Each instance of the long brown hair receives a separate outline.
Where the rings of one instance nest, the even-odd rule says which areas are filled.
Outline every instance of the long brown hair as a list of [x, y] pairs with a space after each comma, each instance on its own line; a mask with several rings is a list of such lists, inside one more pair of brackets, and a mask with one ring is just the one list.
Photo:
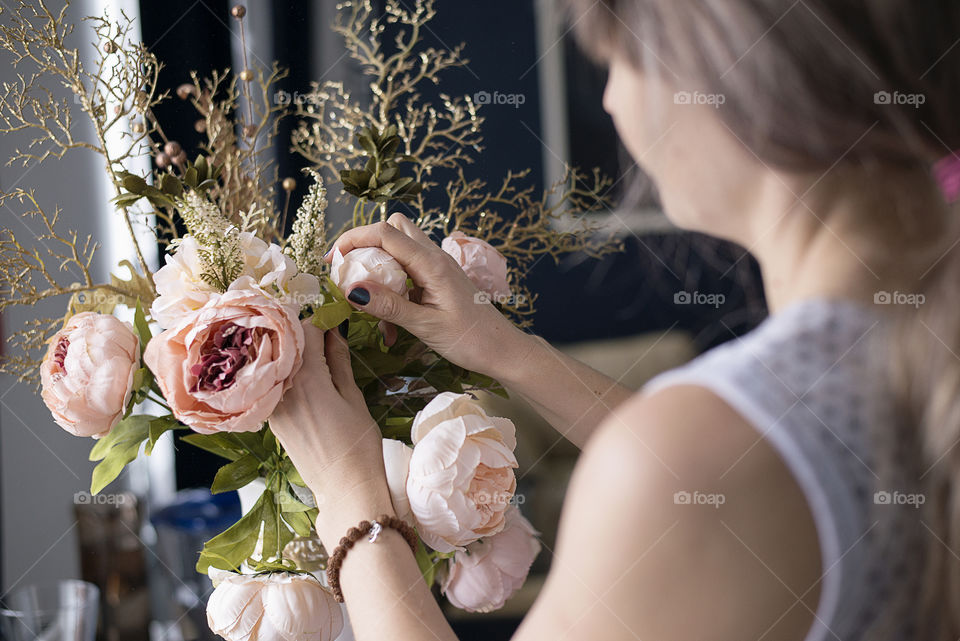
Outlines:
[[913, 605], [925, 639], [957, 639], [960, 634], [960, 309], [950, 306], [960, 295], [960, 212], [934, 193], [937, 188], [931, 169], [936, 161], [960, 148], [960, 2], [949, 0], [566, 0], [579, 42], [589, 55], [602, 62], [619, 54], [644, 74], [655, 74], [677, 89], [725, 96], [719, 116], [764, 164], [783, 170], [835, 174], [873, 191], [872, 202], [883, 202], [882, 215], [862, 222], [911, 247], [910, 266], [919, 277], [914, 293], [925, 298], [920, 308], [902, 307], [897, 310], [889, 381], [902, 411], [902, 423], [911, 429], [926, 500], [923, 513], [925, 566], [923, 592]]

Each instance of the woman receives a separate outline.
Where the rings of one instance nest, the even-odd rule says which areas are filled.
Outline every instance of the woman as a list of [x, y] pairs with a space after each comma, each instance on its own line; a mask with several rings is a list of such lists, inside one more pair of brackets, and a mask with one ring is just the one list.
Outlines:
[[[948, 639], [960, 635], [960, 489], [954, 484], [960, 452], [960, 326], [946, 294], [957, 285], [959, 226], [930, 168], [960, 146], [960, 78], [955, 71], [960, 5], [953, 0], [741, 0], [573, 0], [572, 16], [582, 44], [610, 69], [604, 101], [629, 152], [658, 185], [666, 212], [677, 225], [739, 242], [760, 261], [772, 316], [752, 333], [657, 378], [636, 394], [513, 328], [491, 305], [474, 305], [474, 289], [455, 263], [402, 216], [348, 232], [336, 243], [342, 252], [379, 245], [401, 262], [421, 292], [418, 302], [409, 302], [369, 282], [350, 291], [354, 306], [403, 326], [453, 362], [496, 378], [532, 403], [571, 441], [584, 449], [567, 496], [549, 578], [515, 639]], [[382, 466], [380, 436], [353, 381], [344, 340], [307, 327], [313, 348], [271, 425], [310, 486], [326, 500], [316, 528], [328, 548], [360, 521], [392, 510]], [[341, 584], [357, 639], [454, 639], [401, 536], [386, 530], [378, 542], [353, 546], [342, 567]]]

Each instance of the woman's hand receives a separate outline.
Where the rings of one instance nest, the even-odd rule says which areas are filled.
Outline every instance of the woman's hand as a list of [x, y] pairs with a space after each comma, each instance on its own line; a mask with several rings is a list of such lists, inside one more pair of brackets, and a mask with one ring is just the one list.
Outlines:
[[361, 392], [354, 382], [347, 342], [335, 331], [324, 332], [304, 320], [305, 345], [303, 366], [270, 419], [270, 426], [306, 483], [315, 494], [320, 512], [316, 525], [322, 542], [334, 546], [349, 527], [384, 513], [392, 514], [393, 510], [384, 470], [381, 432], [369, 412]]
[[387, 322], [401, 325], [446, 359], [464, 368], [498, 378], [498, 368], [507, 368], [506, 355], [520, 358], [533, 347], [531, 339], [519, 330], [486, 299], [469, 280], [455, 260], [432, 241], [424, 232], [401, 213], [394, 213], [388, 221], [346, 231], [335, 243], [343, 255], [357, 247], [380, 247], [396, 259], [414, 282], [416, 302], [409, 300], [374, 282], [357, 283], [346, 295], [354, 306]]

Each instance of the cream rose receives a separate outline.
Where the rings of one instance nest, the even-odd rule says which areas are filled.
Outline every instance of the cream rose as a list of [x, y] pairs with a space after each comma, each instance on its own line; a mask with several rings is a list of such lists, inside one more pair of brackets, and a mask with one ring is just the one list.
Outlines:
[[256, 431], [271, 414], [302, 364], [304, 334], [295, 309], [256, 289], [230, 290], [208, 302], [205, 306], [180, 320], [176, 325], [153, 338], [148, 344], [144, 357], [175, 417], [201, 434], [223, 431]]
[[130, 325], [110, 315], [83, 311], [71, 317], [51, 339], [41, 366], [42, 399], [50, 410], [56, 423], [73, 435], [100, 437], [106, 435], [122, 418], [132, 393], [134, 374], [140, 366], [139, 340]]
[[406, 487], [411, 509], [419, 526], [418, 531], [425, 542], [437, 551], [448, 552], [461, 549], [480, 538], [498, 533], [505, 526], [504, 514], [516, 489], [514, 470], [518, 465], [513, 452], [516, 445], [514, 424], [508, 419], [488, 416], [479, 404], [469, 395], [446, 392], [440, 394], [417, 414], [412, 427], [413, 453], [411, 457]]
[[207, 621], [211, 630], [228, 641], [331, 641], [341, 634], [344, 622], [341, 607], [313, 576], [288, 573], [244, 575], [212, 569], [208, 572], [216, 587], [207, 604]]
[[468, 236], [457, 230], [442, 240], [441, 248], [455, 259], [475, 286], [496, 300], [509, 297], [512, 293], [508, 283], [507, 260], [500, 252], [487, 242], [481, 239]]
[[[164, 328], [171, 328], [184, 317], [199, 309], [212, 299], [221, 295], [217, 290], [201, 278], [203, 266], [200, 256], [201, 246], [193, 236], [187, 235], [178, 243], [176, 252], [166, 254], [166, 264], [153, 275], [158, 294], [151, 307], [151, 316]], [[249, 232], [241, 232], [239, 236], [244, 263], [244, 267], [238, 280], [243, 279], [243, 288], [249, 288], [250, 282], [285, 303], [298, 308], [321, 300], [319, 280], [313, 275], [299, 273], [293, 260], [284, 254], [277, 244], [268, 244]], [[235, 282], [230, 288], [237, 288]]]
[[383, 456], [387, 481], [394, 509], [398, 517], [414, 526], [414, 521], [406, 491], [406, 486], [413, 449], [402, 442], [394, 439], [383, 439]]
[[369, 281], [381, 284], [401, 295], [405, 294], [407, 290], [407, 275], [400, 264], [385, 251], [377, 247], [354, 248], [344, 256], [337, 247], [334, 251], [331, 266], [331, 280], [347, 295], [356, 284], [365, 281]]
[[442, 569], [439, 578], [441, 591], [454, 606], [472, 612], [487, 612], [498, 609], [523, 585], [533, 562], [541, 550], [536, 531], [515, 506], [507, 511], [505, 528], [499, 533], [471, 544], [463, 552], [457, 551], [446, 567]]

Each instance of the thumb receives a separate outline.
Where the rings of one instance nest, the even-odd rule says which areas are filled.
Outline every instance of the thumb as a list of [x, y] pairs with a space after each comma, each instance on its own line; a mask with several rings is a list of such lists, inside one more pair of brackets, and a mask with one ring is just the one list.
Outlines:
[[347, 298], [355, 307], [385, 321], [405, 326], [415, 325], [422, 316], [423, 310], [418, 304], [412, 302], [407, 298], [380, 284], [369, 282], [361, 282], [353, 285], [348, 294]]

